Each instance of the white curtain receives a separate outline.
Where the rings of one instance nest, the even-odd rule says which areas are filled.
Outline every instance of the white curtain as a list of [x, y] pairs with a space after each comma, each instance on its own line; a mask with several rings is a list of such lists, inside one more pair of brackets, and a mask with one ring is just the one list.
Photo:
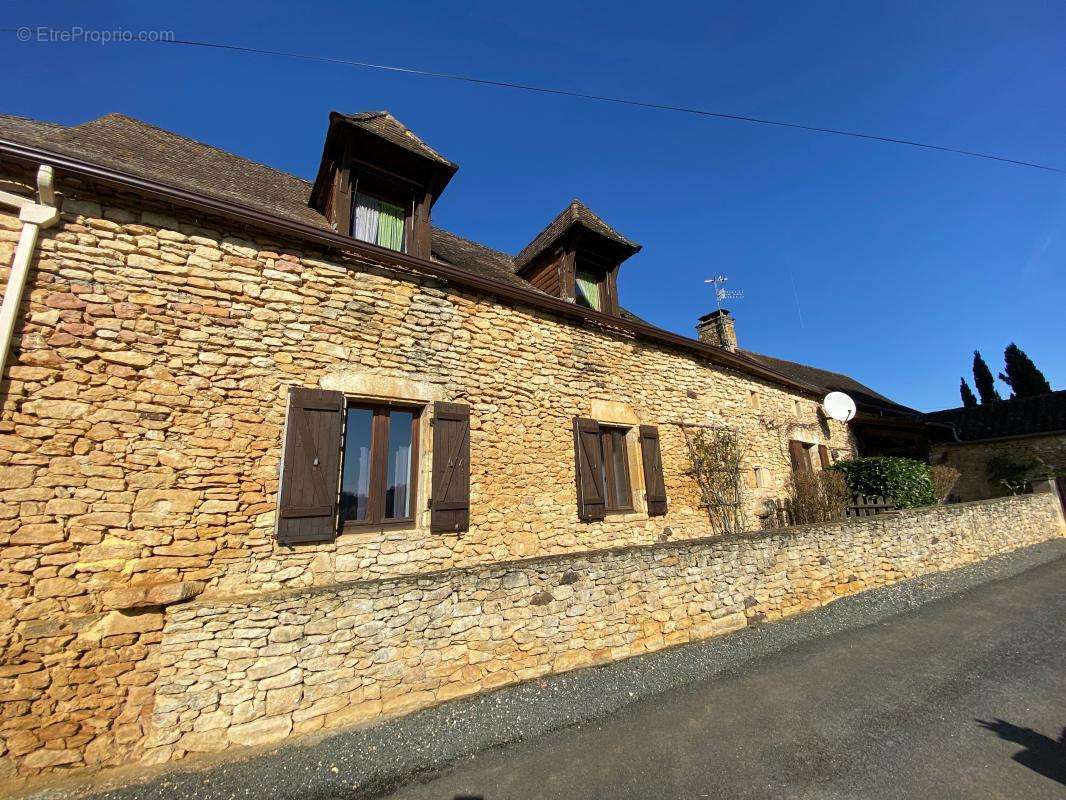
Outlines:
[[377, 243], [380, 209], [380, 203], [377, 199], [361, 193], [356, 193], [354, 237], [360, 240], [372, 243]]
[[408, 497], [411, 478], [411, 449], [410, 444], [397, 448], [395, 457], [394, 472], [392, 479], [392, 487], [394, 491], [394, 510], [393, 515], [398, 518], [408, 517], [410, 513]]

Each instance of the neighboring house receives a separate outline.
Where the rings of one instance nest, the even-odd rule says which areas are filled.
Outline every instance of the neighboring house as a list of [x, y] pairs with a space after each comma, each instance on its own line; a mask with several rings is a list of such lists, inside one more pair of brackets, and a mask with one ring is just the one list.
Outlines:
[[952, 494], [961, 501], [984, 499], [1005, 494], [1004, 487], [994, 485], [989, 481], [987, 470], [989, 460], [995, 457], [1005, 458], [1019, 465], [1030, 465], [1034, 474], [1055, 474], [1066, 478], [1066, 391], [1057, 391], [1038, 396], [931, 412], [925, 416], [934, 423], [950, 426], [954, 435], [933, 446], [930, 461], [952, 466], [960, 471], [960, 479]]
[[[0, 650], [0, 774], [20, 774], [181, 757], [191, 747], [153, 688], [167, 606], [201, 594], [218, 598], [707, 535], [707, 517], [690, 476], [683, 426], [731, 426], [742, 438], [748, 518], [786, 491], [793, 469], [816, 469], [859, 450], [876, 452], [876, 426], [908, 433], [913, 413], [843, 376], [737, 349], [727, 311], [701, 320], [701, 342], [654, 327], [625, 311], [617, 292], [617, 273], [639, 247], [574, 200], [514, 258], [432, 226], [432, 210], [457, 168], [387, 113], [331, 114], [316, 181], [309, 182], [118, 114], [71, 127], [0, 116], [0, 177], [3, 191], [32, 195], [41, 165], [53, 167], [63, 216], [40, 234], [7, 355], [0, 412]], [[820, 414], [820, 399], [832, 387], [855, 395], [862, 413], [853, 430]], [[215, 698], [203, 736], [216, 737], [245, 714], [247, 702]], [[10, 264], [26, 219], [0, 206], [0, 261]], [[335, 723], [332, 716], [303, 719], [296, 732]]]

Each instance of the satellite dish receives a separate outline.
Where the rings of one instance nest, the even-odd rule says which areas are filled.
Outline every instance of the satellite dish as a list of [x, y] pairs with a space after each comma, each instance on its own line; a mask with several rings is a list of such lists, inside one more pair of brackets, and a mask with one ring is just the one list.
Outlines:
[[825, 396], [822, 406], [827, 416], [837, 421], [846, 422], [850, 421], [856, 414], [856, 405], [853, 399], [845, 393], [837, 391], [833, 391]]

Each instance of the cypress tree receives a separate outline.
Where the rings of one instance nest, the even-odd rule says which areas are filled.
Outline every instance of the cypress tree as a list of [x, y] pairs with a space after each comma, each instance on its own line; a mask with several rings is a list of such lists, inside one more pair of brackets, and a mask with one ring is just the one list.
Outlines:
[[991, 404], [1002, 400], [995, 387], [994, 378], [989, 368], [979, 352], [975, 349], [973, 361], [973, 374], [976, 388], [982, 404]]
[[1050, 392], [1051, 388], [1046, 378], [1029, 357], [1015, 343], [1011, 343], [1005, 350], [1004, 354], [1005, 364], [1005, 373], [1000, 373], [999, 378], [1012, 388], [1012, 397], [1020, 398], [1033, 396]]
[[972, 390], [964, 378], [960, 378], [960, 391], [963, 404], [964, 407], [968, 408], [977, 406], [978, 401]]

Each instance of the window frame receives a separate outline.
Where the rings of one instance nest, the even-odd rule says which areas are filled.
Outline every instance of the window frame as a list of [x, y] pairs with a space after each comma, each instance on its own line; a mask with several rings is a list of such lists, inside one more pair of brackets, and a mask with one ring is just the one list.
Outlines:
[[[369, 469], [368, 510], [366, 520], [344, 520], [338, 500], [338, 524], [340, 533], [398, 528], [411, 528], [416, 526], [418, 514], [421, 418], [425, 405], [383, 400], [357, 399], [346, 398], [344, 412], [344, 423], [341, 434], [341, 464], [340, 497], [343, 497], [343, 473], [347, 455], [346, 448], [348, 411], [353, 408], [372, 411]], [[400, 518], [384, 518], [389, 436], [391, 429], [391, 411], [411, 412], [411, 460], [409, 480], [410, 499], [408, 516]]]
[[[351, 205], [348, 236], [362, 242], [366, 241], [355, 236], [358, 196], [361, 194], [404, 209], [403, 240], [402, 249], [393, 252], [409, 253], [413, 233], [413, 222], [415, 198], [414, 190], [383, 177], [366, 168], [357, 168], [354, 164], [351, 179]], [[372, 245], [385, 247], [374, 242], [365, 242]]]
[[[600, 424], [600, 443], [604, 475], [604, 509], [606, 513], [631, 513], [635, 511], [633, 484], [629, 460], [629, 450], [627, 442], [631, 428], [618, 425]], [[628, 495], [626, 504], [619, 503], [615, 480], [617, 476], [613, 457], [616, 455], [615, 440], [616, 435], [621, 444], [621, 460], [624, 480]]]

